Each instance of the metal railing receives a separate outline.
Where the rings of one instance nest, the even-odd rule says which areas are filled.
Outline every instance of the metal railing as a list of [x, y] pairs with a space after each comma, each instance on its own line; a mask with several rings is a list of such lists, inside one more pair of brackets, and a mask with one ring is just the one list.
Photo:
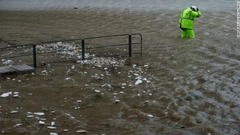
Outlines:
[[[115, 35], [103, 36], [93, 37], [89, 37], [81, 39], [82, 56], [83, 61], [85, 58], [85, 54], [86, 46], [85, 42], [86, 40], [97, 39], [109, 38], [114, 37], [124, 37], [128, 38], [128, 43], [126, 44], [114, 44], [101, 46], [95, 47], [93, 48], [103, 48], [112, 46], [116, 47], [117, 46], [126, 46], [127, 44], [128, 48], [128, 53], [129, 57], [131, 57], [133, 53], [132, 52], [132, 46], [135, 45], [140, 45], [140, 52], [139, 52], [142, 57], [142, 35], [139, 33], [134, 33], [132, 34], [125, 34]], [[139, 38], [140, 42], [132, 42], [132, 37], [134, 36], [139, 36]]]
[[[128, 43], [110, 44], [111, 45], [106, 44], [102, 46], [95, 45], [97, 46], [93, 48], [95, 49], [111, 47], [124, 46], [128, 46], [128, 56], [132, 58], [132, 54], [140, 54], [142, 57], [142, 42], [143, 38], [141, 34], [139, 33], [134, 33], [132, 34], [125, 34], [113, 35], [103, 36], [93, 37], [89, 37], [78, 39], [72, 39], [59, 41], [55, 41], [36, 43], [20, 45], [16, 45], [2, 48], [0, 48], [0, 51], [7, 50], [15, 49], [17, 53], [17, 49], [20, 48], [26, 47], [30, 48], [31, 46], [32, 53], [30, 54], [19, 53], [13, 56], [2, 56], [0, 58], [2, 59], [19, 57], [32, 55], [33, 65], [34, 68], [38, 67], [37, 66], [37, 54], [39, 54], [37, 51], [36, 47], [39, 45], [50, 44], [60, 42], [79, 42], [81, 49], [81, 56], [82, 60], [85, 60], [86, 58], [86, 53], [87, 49], [94, 49], [92, 48], [87, 48], [87, 42], [85, 41], [100, 39], [107, 40], [107, 38], [115, 38], [122, 37], [127, 39], [128, 41]], [[137, 52], [133, 53], [133, 45], [138, 45], [140, 52]], [[137, 38], [137, 41], [139, 42], [133, 42], [133, 37]], [[0, 54], [2, 55], [2, 53]]]

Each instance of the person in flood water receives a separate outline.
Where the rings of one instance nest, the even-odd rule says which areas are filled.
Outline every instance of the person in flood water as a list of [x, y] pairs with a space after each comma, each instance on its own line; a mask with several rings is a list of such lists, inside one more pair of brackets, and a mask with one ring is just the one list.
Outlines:
[[197, 17], [197, 18], [201, 16], [202, 15], [197, 6], [192, 6], [187, 8], [181, 13], [179, 22], [181, 30], [182, 30], [181, 37], [182, 38], [189, 38], [193, 39], [195, 38], [194, 27], [194, 18]]

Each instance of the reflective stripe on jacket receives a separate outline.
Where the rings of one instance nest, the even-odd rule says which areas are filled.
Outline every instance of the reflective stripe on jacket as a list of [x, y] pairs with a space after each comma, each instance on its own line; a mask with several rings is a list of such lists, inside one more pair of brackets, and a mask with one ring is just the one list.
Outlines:
[[191, 8], [186, 8], [188, 9], [185, 9], [182, 13], [180, 17], [179, 24], [180, 22], [180, 28], [191, 29], [195, 28], [194, 27], [194, 19], [195, 17], [199, 17], [201, 16], [201, 12], [199, 11], [192, 11]]

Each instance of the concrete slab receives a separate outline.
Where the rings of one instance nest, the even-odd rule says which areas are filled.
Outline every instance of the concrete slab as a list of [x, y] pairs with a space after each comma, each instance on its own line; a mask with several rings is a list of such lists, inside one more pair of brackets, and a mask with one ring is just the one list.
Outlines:
[[0, 67], [0, 74], [3, 74], [15, 72], [17, 70], [15, 70], [8, 66], [4, 67]]
[[24, 65], [9, 66], [1, 67], [0, 68], [0, 75], [7, 74], [17, 73], [32, 72], [35, 70], [33, 67], [29, 66], [24, 64]]

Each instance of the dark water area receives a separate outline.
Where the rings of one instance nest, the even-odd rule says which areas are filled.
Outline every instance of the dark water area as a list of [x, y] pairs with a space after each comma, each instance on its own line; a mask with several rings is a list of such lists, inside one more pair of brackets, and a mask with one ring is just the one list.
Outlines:
[[1, 0], [0, 3], [0, 9], [9, 10], [29, 10], [58, 9], [70, 8], [74, 7], [79, 8], [84, 8], [88, 7], [92, 8], [109, 9], [118, 9], [122, 10], [126, 9], [131, 10], [148, 10], [146, 11], [165, 9], [178, 10], [182, 10], [182, 9], [191, 5], [195, 5], [199, 6], [201, 10], [208, 11], [223, 11], [236, 10], [236, 5], [237, 1], [235, 0], [217, 0], [219, 1], [211, 0], [200, 0], [202, 1], [194, 0], [180, 0], [182, 1], [176, 0], [153, 0], [149, 1], [143, 0], [122, 0], [120, 1], [114, 0], [67, 0], [69, 1], [63, 0], [11, 0]]
[[[143, 56], [135, 55], [131, 57], [98, 57], [93, 55], [98, 51], [88, 55], [94, 56], [92, 60], [72, 62], [56, 63], [45, 63], [45, 61], [52, 60], [66, 59], [72, 57], [78, 58], [81, 51], [77, 43], [59, 42], [36, 47], [38, 52], [58, 50], [54, 53], [38, 56], [38, 66], [35, 73], [3, 76], [0, 77], [0, 134], [13, 135], [63, 135], [81, 134], [98, 135], [210, 135], [240, 135], [240, 129], [240, 51], [239, 40], [237, 36], [236, 1], [225, 1], [221, 0], [216, 3], [212, 0], [204, 0], [200, 2], [195, 0], [189, 1], [185, 0], [181, 1], [173, 0], [166, 1], [160, 0], [143, 1], [125, 0], [120, 1], [104, 0], [96, 2], [96, 0], [68, 1], [59, 0], [51, 1], [24, 0], [20, 1], [12, 0], [0, 0], [0, 47], [22, 44], [88, 37], [127, 33], [141, 33], [143, 37]], [[179, 14], [185, 7], [192, 4], [197, 5], [203, 10], [203, 16], [195, 20], [196, 40], [181, 39], [178, 24]], [[7, 66], [11, 64], [23, 64], [31, 62], [32, 58], [28, 56], [13, 58], [1, 58], [8, 56], [12, 56], [20, 52], [32, 52], [29, 48], [19, 48], [15, 50], [1, 50], [1, 57], [0, 66]], [[100, 51], [126, 53], [127, 48], [121, 49], [111, 49], [107, 48]]]

